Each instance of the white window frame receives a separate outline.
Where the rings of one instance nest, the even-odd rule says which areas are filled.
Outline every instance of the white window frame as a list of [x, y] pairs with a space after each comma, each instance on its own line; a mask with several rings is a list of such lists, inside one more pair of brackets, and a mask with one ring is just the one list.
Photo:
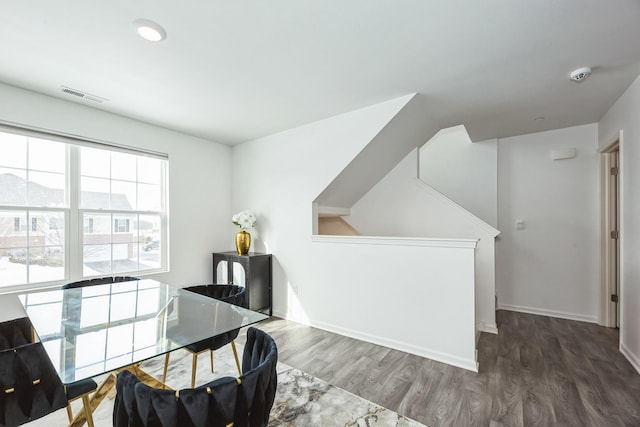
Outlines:
[[[61, 134], [4, 123], [0, 121], [0, 132], [10, 133], [49, 140], [67, 144], [66, 173], [66, 207], [52, 207], [0, 205], [0, 210], [11, 211], [24, 211], [31, 213], [41, 211], [65, 213], [65, 243], [64, 248], [65, 256], [64, 279], [55, 281], [37, 282], [5, 286], [0, 286], [0, 294], [18, 290], [43, 288], [56, 286], [73, 281], [94, 277], [114, 275], [128, 275], [145, 276], [169, 271], [168, 207], [168, 155], [164, 153], [153, 152], [108, 142], [70, 135]], [[162, 160], [161, 183], [161, 206], [160, 211], [124, 211], [101, 209], [80, 209], [80, 146], [84, 146], [136, 155], [148, 156]], [[83, 276], [83, 237], [84, 231], [83, 214], [94, 212], [120, 214], [143, 215], [147, 214], [160, 215], [161, 230], [160, 235], [160, 267], [155, 269], [129, 271], [92, 276]], [[32, 229], [31, 221], [27, 221], [19, 226], [26, 231]]]

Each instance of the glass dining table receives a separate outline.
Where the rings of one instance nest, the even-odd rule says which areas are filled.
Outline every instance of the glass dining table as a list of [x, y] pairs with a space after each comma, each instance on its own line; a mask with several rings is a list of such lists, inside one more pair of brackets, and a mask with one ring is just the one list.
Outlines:
[[[67, 289], [38, 290], [21, 293], [18, 297], [34, 327], [37, 337], [43, 344], [63, 383], [67, 384], [106, 373], [111, 373], [202, 340], [268, 319], [267, 315], [230, 304], [199, 294], [153, 280], [144, 279]], [[99, 389], [97, 395], [104, 395], [107, 391]], [[93, 402], [93, 408], [100, 402]]]

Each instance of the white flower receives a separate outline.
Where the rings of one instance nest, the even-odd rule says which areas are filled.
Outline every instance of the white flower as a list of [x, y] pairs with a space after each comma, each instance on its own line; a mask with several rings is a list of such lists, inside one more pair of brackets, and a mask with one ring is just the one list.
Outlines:
[[232, 223], [240, 227], [241, 230], [245, 230], [253, 228], [256, 222], [256, 218], [250, 210], [244, 210], [232, 216]]

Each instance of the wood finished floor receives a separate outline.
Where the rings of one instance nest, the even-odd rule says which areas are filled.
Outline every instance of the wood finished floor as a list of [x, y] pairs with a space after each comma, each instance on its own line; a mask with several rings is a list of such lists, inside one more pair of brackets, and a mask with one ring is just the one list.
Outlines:
[[335, 385], [429, 426], [640, 426], [640, 376], [619, 352], [617, 330], [586, 323], [506, 311], [497, 311], [499, 335], [483, 333], [478, 344], [480, 372], [474, 373], [430, 360], [276, 318], [260, 324], [260, 328], [270, 333], [278, 344], [280, 360]]

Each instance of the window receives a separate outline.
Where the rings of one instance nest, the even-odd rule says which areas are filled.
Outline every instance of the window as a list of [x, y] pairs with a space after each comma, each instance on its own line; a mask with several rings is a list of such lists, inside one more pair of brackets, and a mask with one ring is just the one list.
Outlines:
[[[166, 268], [166, 223], [165, 201], [167, 160], [161, 156], [117, 148], [90, 142], [66, 140], [60, 137], [33, 133], [28, 131], [0, 128], [0, 145], [2, 152], [0, 159], [0, 287], [71, 280], [113, 274], [161, 271]], [[162, 250], [150, 251], [144, 248], [153, 241], [163, 242], [158, 247]], [[70, 248], [67, 242], [79, 242], [79, 247]]]
[[129, 233], [130, 229], [129, 224], [130, 224], [129, 219], [120, 219], [116, 218], [115, 220], [114, 218], [114, 233]]
[[93, 233], [93, 226], [94, 226], [93, 222], [93, 218], [85, 218], [84, 221], [84, 230], [83, 228], [84, 233]]

